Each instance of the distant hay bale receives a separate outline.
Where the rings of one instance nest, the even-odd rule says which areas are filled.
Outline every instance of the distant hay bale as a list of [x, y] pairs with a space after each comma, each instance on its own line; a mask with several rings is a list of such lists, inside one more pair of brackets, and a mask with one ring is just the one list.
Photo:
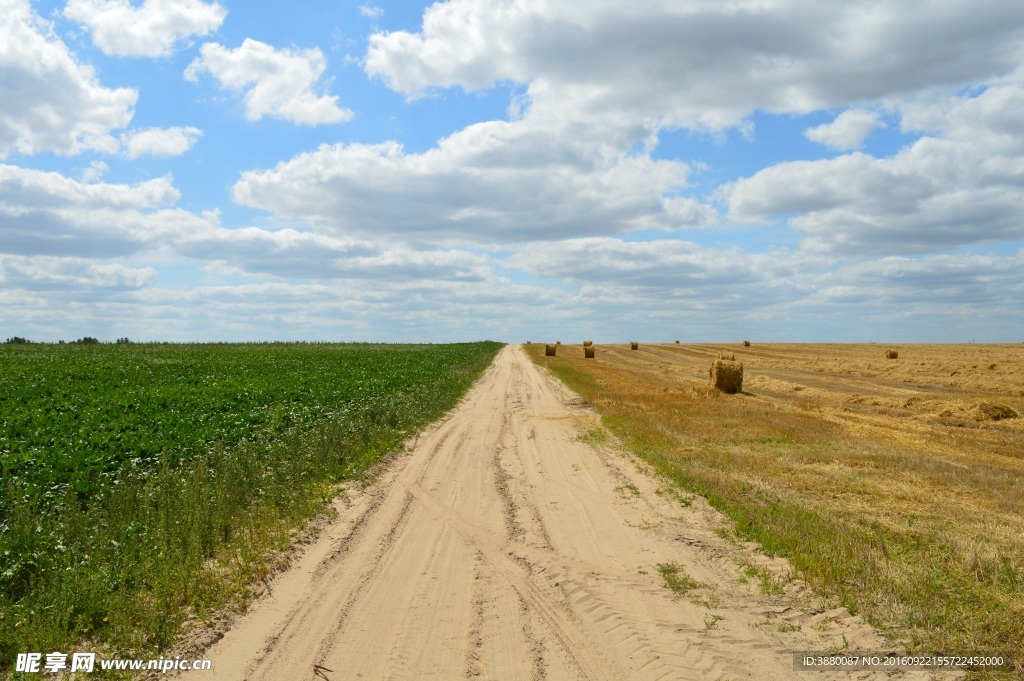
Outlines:
[[722, 360], [735, 361], [735, 355], [732, 353], [728, 353], [720, 352], [718, 355], [718, 359]]
[[886, 350], [885, 355], [886, 359], [898, 359], [898, 351], [894, 350]]
[[561, 341], [556, 341], [556, 345], [559, 346], [561, 345]]
[[1015, 410], [1008, 406], [986, 402], [981, 402], [974, 406], [972, 417], [977, 421], [997, 421], [1007, 419], [1019, 418], [1020, 414]]
[[556, 345], [546, 344], [545, 347], [545, 356], [556, 356]]
[[709, 373], [711, 387], [724, 393], [731, 394], [742, 392], [743, 376], [743, 363], [723, 359], [717, 359], [712, 362]]
[[746, 347], [750, 347], [751, 345], [750, 341], [748, 340], [744, 340], [743, 342], [743, 346]]
[[583, 343], [584, 347], [589, 347], [593, 345], [593, 341], [591, 340], [585, 340]]
[[595, 358], [595, 349], [592, 345], [588, 345], [584, 347], [584, 357], [587, 359], [591, 359]]
[[526, 345], [530, 345], [532, 341], [528, 340], [526, 341]]
[[630, 349], [633, 350], [638, 350], [638, 342], [634, 341], [630, 341]]
[[675, 344], [680, 344], [680, 340], [675, 340]]

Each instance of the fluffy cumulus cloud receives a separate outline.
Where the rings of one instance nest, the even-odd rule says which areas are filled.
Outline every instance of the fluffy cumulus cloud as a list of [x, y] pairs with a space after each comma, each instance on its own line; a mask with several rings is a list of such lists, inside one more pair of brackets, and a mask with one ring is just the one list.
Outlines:
[[594, 146], [589, 139], [577, 139], [572, 128], [547, 128], [515, 122], [494, 121], [471, 126], [441, 141], [436, 149], [409, 155], [395, 142], [372, 145], [325, 145], [267, 170], [245, 172], [232, 191], [237, 202], [309, 222], [320, 229], [340, 234], [385, 235], [440, 241], [458, 240], [477, 244], [564, 238], [584, 234], [612, 234], [648, 228], [661, 229], [703, 227], [714, 221], [714, 211], [695, 200], [677, 195], [686, 184], [688, 165]]
[[195, 81], [204, 72], [212, 75], [222, 87], [237, 91], [244, 91], [245, 115], [250, 120], [258, 120], [265, 116], [275, 117], [301, 124], [314, 125], [342, 122], [351, 119], [352, 111], [338, 106], [338, 96], [319, 94], [315, 91], [327, 65], [326, 59], [320, 49], [278, 49], [248, 37], [239, 48], [231, 49], [217, 43], [205, 43], [200, 50], [200, 56], [186, 68], [185, 78]]
[[[124, 276], [118, 281], [147, 284], [152, 278], [149, 268], [125, 270], [111, 259], [153, 256], [169, 257], [206, 263], [221, 275], [313, 280], [372, 280], [396, 283], [421, 280], [479, 282], [492, 276], [489, 257], [457, 249], [422, 249], [399, 243], [386, 246], [366, 240], [347, 239], [306, 231], [252, 227], [224, 228], [215, 212], [198, 215], [175, 206], [181, 195], [169, 176], [132, 184], [109, 183], [98, 180], [104, 169], [91, 166], [82, 182], [59, 174], [0, 164], [0, 256], [7, 257], [9, 283], [73, 281], [54, 277], [53, 272], [65, 261], [74, 272]], [[84, 268], [85, 258], [93, 259], [98, 269]], [[147, 272], [145, 277], [128, 277], [129, 272]]]
[[124, 148], [124, 154], [130, 159], [134, 159], [144, 156], [162, 156], [169, 157], [178, 156], [189, 150], [202, 135], [201, 131], [194, 127], [174, 127], [170, 128], [151, 128], [143, 130], [138, 130], [122, 136], [121, 140]]
[[170, 55], [178, 43], [193, 36], [205, 36], [220, 27], [228, 12], [217, 3], [209, 3], [198, 0], [144, 0], [140, 6], [133, 6], [129, 0], [68, 0], [63, 12], [66, 17], [85, 25], [91, 30], [93, 43], [106, 54], [114, 56], [157, 57]]
[[788, 162], [771, 166], [735, 183], [726, 192], [730, 216], [737, 220], [762, 220], [788, 216], [788, 225], [807, 235], [806, 247], [815, 250], [863, 254], [919, 253], [940, 251], [968, 245], [1024, 239], [1024, 225], [1019, 218], [1024, 212], [1024, 119], [1017, 114], [1024, 106], [1024, 89], [1013, 84], [989, 88], [980, 94], [960, 96], [924, 110], [915, 105], [903, 126], [907, 128], [923, 125], [940, 129], [936, 134], [925, 136], [890, 157], [879, 158], [859, 152], [828, 160]]
[[211, 227], [211, 219], [172, 207], [181, 196], [168, 176], [133, 184], [78, 181], [53, 172], [46, 172], [0, 164], [0, 241], [3, 253], [28, 256], [69, 256], [103, 258], [124, 256], [152, 249], [179, 235]]
[[116, 153], [119, 141], [110, 134], [112, 130], [123, 127], [130, 122], [138, 94], [133, 88], [107, 88], [100, 83], [93, 68], [78, 62], [54, 31], [51, 23], [43, 20], [34, 12], [27, 0], [0, 0], [0, 137], [0, 160], [13, 153], [34, 154], [48, 151], [64, 155], [75, 155], [87, 150]]
[[860, 148], [867, 137], [877, 128], [886, 125], [880, 121], [878, 113], [859, 109], [850, 109], [839, 114], [833, 122], [805, 130], [805, 137], [810, 140], [838, 150], [847, 151]]
[[40, 291], [49, 291], [116, 290], [127, 290], [141, 288], [155, 281], [158, 272], [152, 267], [131, 267], [120, 264], [100, 264], [87, 259], [70, 257], [36, 256], [31, 257], [6, 255], [0, 254], [0, 280], [6, 287]]
[[176, 202], [180, 197], [180, 192], [174, 187], [170, 177], [163, 177], [134, 184], [82, 183], [57, 173], [23, 168], [11, 165], [0, 164], [0, 204], [5, 210], [15, 212], [35, 207], [46, 208], [59, 208], [76, 206], [86, 210], [106, 207], [142, 209], [163, 206]]
[[825, 4], [811, 0], [738, 0], [734, 2], [657, 0], [626, 5], [616, 0], [600, 0], [583, 5], [532, 0], [448, 0], [427, 9], [420, 32], [383, 32], [372, 36], [365, 62], [367, 73], [384, 78], [392, 87], [414, 98], [435, 87], [483, 88], [505, 79], [529, 84], [533, 105], [558, 114], [651, 118], [664, 123], [718, 129], [736, 125], [754, 110], [782, 113], [800, 113], [913, 92], [924, 87], [965, 82], [1016, 68], [1024, 55], [1024, 5], [1002, 2], [967, 3], [932, 0], [907, 6], [865, 1]]

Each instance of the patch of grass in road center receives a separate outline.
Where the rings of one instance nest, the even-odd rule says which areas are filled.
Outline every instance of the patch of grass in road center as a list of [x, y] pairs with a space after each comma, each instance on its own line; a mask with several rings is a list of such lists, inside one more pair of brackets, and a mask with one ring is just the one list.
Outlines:
[[664, 582], [665, 586], [677, 595], [684, 595], [695, 589], [707, 588], [709, 585], [694, 579], [684, 571], [683, 567], [673, 562], [666, 562], [655, 565]]

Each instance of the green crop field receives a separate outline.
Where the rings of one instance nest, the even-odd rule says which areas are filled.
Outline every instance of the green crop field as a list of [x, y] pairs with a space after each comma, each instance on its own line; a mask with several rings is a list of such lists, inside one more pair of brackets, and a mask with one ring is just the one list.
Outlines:
[[289, 533], [325, 507], [337, 482], [354, 479], [410, 434], [454, 406], [501, 346], [491, 342], [443, 345], [293, 344], [111, 345], [0, 345], [0, 676], [19, 652], [69, 650], [85, 641], [125, 652], [161, 649], [170, 643], [185, 618], [197, 618], [244, 596], [247, 584], [267, 574], [273, 550], [287, 547]]

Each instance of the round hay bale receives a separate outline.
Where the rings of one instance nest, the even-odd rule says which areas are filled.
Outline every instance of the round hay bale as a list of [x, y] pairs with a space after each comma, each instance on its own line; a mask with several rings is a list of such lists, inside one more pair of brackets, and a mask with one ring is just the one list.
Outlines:
[[546, 344], [545, 347], [545, 356], [556, 356], [556, 345]]
[[591, 340], [585, 340], [583, 343], [584, 347], [589, 347], [593, 345], [593, 341]]
[[898, 359], [898, 351], [894, 350], [886, 350], [885, 355], [886, 359], [895, 360], [893, 359]]
[[742, 363], [724, 359], [717, 359], [713, 361], [709, 370], [710, 384], [712, 388], [727, 394], [733, 394], [742, 392], [743, 376], [743, 367]]
[[743, 342], [743, 346], [746, 347], [750, 347], [751, 345], [750, 341], [748, 340], [744, 340]]
[[634, 341], [630, 341], [630, 349], [633, 350], [638, 350], [638, 342]]
[[591, 359], [595, 358], [595, 349], [592, 345], [588, 345], [584, 347], [584, 359]]
[[680, 341], [679, 340], [675, 340], [675, 344], [680, 344]]
[[556, 345], [559, 346], [561, 345], [561, 341], [556, 341]]
[[527, 342], [526, 340], [526, 345], [531, 345], [531, 341], [529, 339]]
[[735, 361], [735, 355], [732, 353], [727, 354], [721, 351], [718, 355], [718, 359], [722, 360]]

